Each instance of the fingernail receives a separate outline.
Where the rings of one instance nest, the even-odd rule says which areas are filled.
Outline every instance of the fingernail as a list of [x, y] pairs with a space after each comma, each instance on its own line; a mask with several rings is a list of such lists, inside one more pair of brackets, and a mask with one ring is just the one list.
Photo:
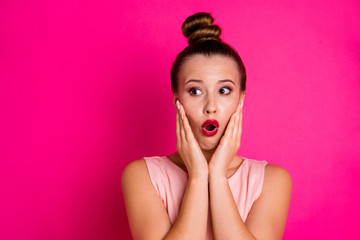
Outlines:
[[243, 106], [243, 100], [241, 103], [241, 109]]
[[179, 101], [177, 99], [176, 104], [179, 111], [180, 109]]
[[182, 121], [184, 119], [184, 115], [182, 113], [181, 115]]
[[237, 112], [235, 112], [234, 116], [236, 117], [237, 116]]

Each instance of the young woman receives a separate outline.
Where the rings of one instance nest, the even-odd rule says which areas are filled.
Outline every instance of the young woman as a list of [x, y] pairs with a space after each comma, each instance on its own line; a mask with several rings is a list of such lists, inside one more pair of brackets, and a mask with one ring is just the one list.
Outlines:
[[292, 187], [291, 177], [285, 169], [279, 166], [238, 156], [242, 127], [242, 112], [245, 95], [246, 73], [242, 60], [234, 49], [220, 39], [221, 29], [213, 23], [213, 17], [207, 13], [197, 13], [187, 18], [182, 26], [183, 33], [188, 39], [189, 44], [176, 58], [171, 71], [171, 81], [176, 117], [177, 151], [169, 156], [144, 157], [127, 165], [122, 174], [122, 187], [131, 231], [134, 239], [240, 239], [281, 239], [283, 235], [290, 202]]

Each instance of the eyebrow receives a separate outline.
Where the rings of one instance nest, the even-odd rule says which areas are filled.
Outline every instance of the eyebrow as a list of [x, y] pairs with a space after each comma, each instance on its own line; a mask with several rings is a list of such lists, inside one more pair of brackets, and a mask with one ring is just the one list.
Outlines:
[[[192, 80], [188, 80], [185, 84], [185, 85], [191, 82], [197, 82], [202, 83], [205, 81], [201, 80], [191, 79]], [[233, 81], [228, 79], [223, 79], [225, 80], [218, 80], [218, 83], [227, 82], [229, 82], [233, 84], [234, 86], [235, 84]]]

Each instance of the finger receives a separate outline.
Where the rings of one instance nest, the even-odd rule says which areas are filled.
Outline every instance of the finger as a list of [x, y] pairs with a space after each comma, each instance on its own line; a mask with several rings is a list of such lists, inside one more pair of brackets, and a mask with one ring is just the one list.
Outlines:
[[236, 117], [234, 112], [233, 114], [232, 114], [226, 129], [225, 132], [224, 137], [232, 137], [235, 123]]
[[240, 118], [242, 107], [241, 109], [242, 102], [241, 98], [237, 106], [236, 111], [236, 118], [235, 125], [234, 129], [233, 134], [234, 139], [236, 139], [238, 135], [239, 131]]
[[242, 128], [243, 116], [243, 108], [241, 108], [240, 112], [239, 121], [238, 128], [239, 128], [237, 136], [238, 140], [239, 141], [240, 141], [242, 132]]
[[177, 111], [176, 109], [176, 135], [177, 143], [179, 143], [180, 145], [181, 141], [180, 128], [180, 118], [179, 111], [176, 107]]
[[239, 120], [237, 125], [238, 125], [237, 135], [235, 136], [235, 140], [237, 149], [239, 149], [241, 145], [241, 141], [242, 125], [242, 118], [243, 114], [242, 113], [242, 109], [240, 109]]
[[238, 114], [242, 108], [242, 101], [241, 98], [237, 106], [236, 111]]
[[188, 119], [186, 115], [184, 113], [184, 127], [187, 141], [193, 140], [195, 138], [192, 130]]
[[183, 115], [181, 107], [182, 107], [182, 105], [179, 101], [179, 108], [180, 106], [179, 113], [180, 129], [180, 133], [181, 139], [184, 143], [186, 140], [186, 136], [185, 132], [184, 127]]
[[233, 135], [234, 140], [238, 139], [237, 138], [239, 127], [238, 129], [239, 121], [240, 117], [239, 117], [241, 109], [240, 106], [241, 108], [241, 99], [237, 106], [235, 114], [236, 116], [235, 124], [234, 128]]
[[193, 135], [192, 130], [189, 123], [188, 119], [185, 113], [185, 109], [184, 109], [183, 105], [180, 105], [180, 109], [183, 116], [183, 124], [185, 135], [186, 140], [189, 141], [191, 138], [192, 140]]

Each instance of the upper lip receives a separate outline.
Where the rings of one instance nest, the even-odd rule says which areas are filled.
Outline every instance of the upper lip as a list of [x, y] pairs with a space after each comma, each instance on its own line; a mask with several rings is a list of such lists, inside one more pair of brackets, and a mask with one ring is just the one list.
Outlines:
[[217, 120], [213, 119], [209, 119], [207, 120], [202, 124], [201, 128], [203, 128], [208, 125], [210, 124], [214, 125], [217, 129], [219, 126], [219, 122], [218, 124]]

